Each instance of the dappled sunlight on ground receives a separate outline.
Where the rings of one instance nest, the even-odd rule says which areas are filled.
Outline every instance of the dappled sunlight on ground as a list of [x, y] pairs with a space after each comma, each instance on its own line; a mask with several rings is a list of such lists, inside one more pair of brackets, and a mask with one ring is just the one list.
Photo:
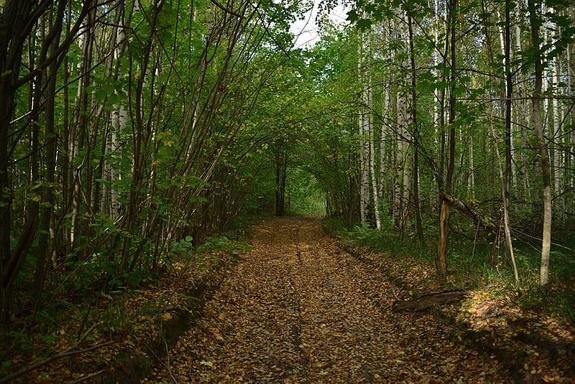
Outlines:
[[356, 259], [341, 249], [336, 240], [325, 235], [318, 220], [297, 218], [269, 219], [253, 230], [253, 250], [243, 257], [234, 271], [206, 305], [205, 316], [181, 339], [170, 355], [170, 367], [160, 366], [147, 382], [151, 383], [174, 380], [181, 383], [190, 382], [380, 382], [384, 383], [407, 382], [439, 383], [444, 382], [504, 383], [509, 381], [499, 362], [452, 337], [456, 326], [436, 319], [431, 313], [417, 314], [397, 314], [390, 309], [397, 297], [405, 297], [409, 294], [370, 266]]

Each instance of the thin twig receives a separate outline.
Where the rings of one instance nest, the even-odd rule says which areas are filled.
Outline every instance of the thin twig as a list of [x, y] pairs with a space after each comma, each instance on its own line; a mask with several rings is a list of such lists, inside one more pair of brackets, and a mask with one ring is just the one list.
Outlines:
[[[531, 238], [535, 240], [542, 241], [542, 239], [540, 238], [521, 231], [516, 228], [511, 227], [512, 232], [516, 232], [521, 235]], [[551, 242], [551, 244], [556, 246], [567, 250], [572, 251], [572, 249], [571, 248], [561, 244], [553, 242]]]
[[212, 3], [225, 12], [235, 16], [241, 19], [242, 19], [245, 17], [237, 13], [234, 11], [229, 9], [220, 3], [216, 0], [210, 0]]
[[78, 346], [75, 346], [69, 349], [56, 354], [52, 356], [32, 364], [14, 373], [4, 377], [0, 379], [0, 383], [7, 383], [23, 375], [32, 370], [36, 369], [52, 362], [58, 359], [91, 351], [107, 346], [114, 344], [118, 342], [118, 340], [109, 341], [101, 343], [82, 349], [73, 349]]
[[72, 382], [72, 384], [76, 384], [84, 382], [100, 375], [107, 371], [107, 368], [103, 368], [105, 369], [100, 370], [82, 377]]
[[172, 380], [175, 384], [178, 384], [178, 382], [173, 373], [171, 368], [170, 359], [170, 353], [168, 345], [165, 337], [162, 334], [162, 340], [164, 344], [166, 352], [166, 366]]

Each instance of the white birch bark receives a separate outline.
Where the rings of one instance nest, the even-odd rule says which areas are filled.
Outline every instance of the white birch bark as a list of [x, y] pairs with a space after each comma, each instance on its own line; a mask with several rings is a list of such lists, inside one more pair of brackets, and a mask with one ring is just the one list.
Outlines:
[[367, 225], [367, 211], [369, 199], [369, 170], [368, 166], [369, 158], [369, 144], [366, 138], [368, 119], [365, 113], [365, 109], [364, 104], [367, 98], [366, 92], [363, 62], [363, 53], [364, 49], [362, 36], [360, 36], [360, 41], [358, 53], [358, 75], [360, 84], [361, 92], [359, 114], [359, 133], [360, 155], [360, 219], [362, 225]]
[[[561, 196], [562, 190], [561, 184], [562, 178], [562, 152], [560, 147], [561, 137], [561, 116], [559, 100], [555, 97], [551, 100], [551, 104], [553, 123], [553, 166], [554, 170], [553, 175], [553, 183], [554, 193], [557, 197], [555, 207], [556, 205], [556, 212], [562, 213], [563, 205], [563, 200]], [[551, 64], [551, 83], [550, 88], [552, 96], [557, 96], [559, 92], [558, 88], [560, 75], [560, 68], [559, 57], [555, 56]], [[556, 44], [559, 25], [553, 25], [554, 30], [556, 31], [552, 38], [552, 44]], [[553, 8], [549, 8], [550, 14], [555, 12]]]
[[[433, 74], [436, 79], [439, 75], [437, 67], [439, 64], [440, 59], [439, 50], [438, 52], [440, 41], [439, 37], [440, 27], [441, 26], [439, 13], [440, 11], [440, 0], [434, 0], [434, 38], [435, 48], [433, 51]], [[438, 129], [440, 117], [439, 114], [440, 110], [439, 107], [440, 99], [439, 89], [435, 87], [434, 92], [434, 121], [434, 137], [438, 138]]]
[[[566, 88], [567, 95], [573, 95], [572, 91], [573, 91], [572, 85], [573, 83], [572, 73], [571, 52], [572, 48], [568, 48], [566, 52], [566, 69], [567, 83], [566, 81], [567, 90]], [[575, 130], [572, 130], [570, 139], [571, 157], [570, 164], [572, 168], [575, 164]], [[569, 186], [574, 189], [575, 185], [575, 172], [571, 172], [571, 177], [569, 182]], [[572, 115], [573, 114], [569, 114], [569, 119], [571, 123], [573, 122]]]
[[385, 120], [389, 118], [390, 92], [388, 84], [383, 92], [382, 123], [380, 129], [380, 158], [379, 181], [379, 195], [380, 201], [383, 197], [384, 190], [386, 171], [386, 142], [388, 139], [388, 132], [387, 125]]
[[[382, 98], [382, 120], [380, 130], [380, 141], [379, 145], [380, 149], [379, 176], [379, 195], [380, 202], [383, 197], [385, 183], [386, 169], [386, 142], [388, 138], [387, 120], [390, 116], [390, 85], [386, 78], [383, 79], [384, 86]], [[389, 58], [390, 54], [387, 53], [391, 51], [387, 49], [387, 31], [385, 25], [382, 28], [382, 48], [384, 52], [385, 58]]]
[[545, 74], [543, 62], [544, 53], [540, 46], [541, 42], [540, 27], [541, 14], [545, 14], [544, 9], [542, 13], [536, 0], [528, 0], [529, 18], [531, 29], [531, 42], [533, 50], [533, 57], [535, 61], [534, 84], [532, 103], [531, 123], [536, 134], [538, 152], [541, 169], [541, 177], [543, 185], [543, 218], [542, 241], [540, 276], [540, 283], [543, 287], [548, 283], [551, 240], [552, 208], [551, 179], [549, 154], [545, 134], [545, 125], [541, 116], [542, 104], [545, 105], [541, 100]]
[[[517, 100], [512, 111], [513, 121], [517, 123], [520, 136], [520, 145], [523, 149], [529, 147], [527, 136], [528, 125], [530, 124], [530, 120], [526, 118], [528, 111], [527, 105], [524, 100]], [[530, 171], [531, 167], [526, 166], [528, 158], [523, 151], [519, 151], [517, 158], [522, 167], [522, 174], [520, 179], [522, 183], [523, 196], [531, 201]], [[522, 52], [521, 30], [522, 12], [520, 2], [515, 2], [515, 9], [514, 41], [516, 52]], [[521, 71], [518, 71], [516, 75], [517, 77], [516, 84], [516, 94], [521, 97], [527, 96], [525, 85], [525, 77]]]
[[508, 200], [505, 196], [505, 181], [503, 168], [499, 148], [498, 137], [491, 122], [490, 127], [491, 134], [493, 139], [498, 168], [501, 184], [501, 193], [503, 205], [504, 221], [503, 223], [505, 236], [506, 248], [511, 260], [514, 274], [515, 281], [519, 283], [519, 277], [515, 257], [512, 238], [510, 227], [509, 211]]
[[[381, 221], [379, 209], [379, 199], [378, 186], [375, 169], [375, 142], [373, 113], [371, 113], [371, 107], [373, 104], [373, 100], [371, 74], [370, 64], [363, 69], [364, 79], [363, 83], [365, 99], [364, 103], [366, 107], [367, 118], [365, 120], [368, 139], [369, 159], [368, 165], [369, 169], [369, 173], [372, 189], [372, 200], [374, 208], [374, 213], [376, 226], [377, 230], [381, 229]], [[371, 56], [371, 37], [369, 34], [367, 38], [366, 53], [368, 63]]]
[[397, 145], [399, 169], [399, 183], [398, 181], [399, 192], [397, 195], [398, 202], [397, 200], [398, 215], [397, 220], [399, 228], [404, 228], [406, 218], [407, 220], [408, 205], [411, 187], [411, 169], [409, 155], [409, 145], [406, 139], [409, 133], [406, 127], [408, 123], [408, 109], [407, 111], [408, 101], [405, 95], [398, 93], [397, 98], [397, 124], [399, 136]]
[[469, 171], [470, 175], [469, 180], [469, 190], [471, 198], [475, 201], [476, 197], [475, 192], [475, 173], [474, 150], [474, 145], [473, 138], [474, 137], [470, 136], [469, 151]]
[[[119, 149], [119, 142], [118, 138], [120, 133], [125, 129], [128, 118], [128, 114], [125, 106], [121, 103], [117, 104], [112, 111], [111, 131], [108, 137], [106, 152], [112, 156], [109, 157], [113, 158], [117, 156], [117, 152]], [[110, 202], [110, 214], [114, 220], [119, 217], [120, 207], [118, 192], [114, 184], [121, 179], [121, 175], [118, 171], [117, 173], [114, 164], [108, 166], [108, 179]], [[122, 53], [122, 47], [126, 37], [124, 29], [122, 25], [122, 18], [120, 18], [120, 26], [116, 28], [115, 33], [116, 46], [113, 57], [115, 61], [119, 60]]]

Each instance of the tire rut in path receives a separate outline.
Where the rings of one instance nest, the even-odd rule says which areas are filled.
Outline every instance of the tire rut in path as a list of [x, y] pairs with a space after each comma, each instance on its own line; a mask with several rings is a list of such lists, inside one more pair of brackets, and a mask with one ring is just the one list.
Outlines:
[[[299, 218], [269, 219], [255, 227], [251, 251], [243, 257], [236, 268], [206, 305], [203, 319], [180, 339], [170, 354], [170, 367], [158, 370], [145, 382], [230, 382], [272, 382], [295, 383], [338, 382], [445, 382], [480, 383], [509, 382], [509, 378], [501, 377], [497, 361], [483, 358], [475, 351], [453, 343], [447, 338], [448, 325], [438, 323], [432, 316], [396, 314], [390, 311], [395, 287], [379, 274], [373, 273], [337, 247], [336, 241], [323, 234], [319, 220]], [[377, 303], [373, 302], [371, 292], [377, 292]]]

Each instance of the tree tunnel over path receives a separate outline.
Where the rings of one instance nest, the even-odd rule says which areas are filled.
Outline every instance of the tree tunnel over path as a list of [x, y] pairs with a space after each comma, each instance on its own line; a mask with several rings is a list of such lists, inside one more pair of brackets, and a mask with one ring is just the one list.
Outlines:
[[[434, 349], [453, 326], [439, 321], [423, 336], [420, 317], [389, 314], [390, 298], [397, 291], [393, 279], [374, 282], [383, 265], [391, 270], [407, 263], [415, 301], [419, 290], [464, 291], [461, 310], [484, 319], [490, 331], [509, 335], [524, 323], [541, 329], [534, 338], [525, 327], [506, 343], [527, 342], [522, 362], [536, 365], [531, 374], [544, 381], [566, 382], [572, 373], [573, 313], [575, 306], [575, 118], [575, 3], [570, 0], [492, 0], [312, 1], [286, 0], [0, 0], [0, 346], [0, 377], [26, 377], [40, 367], [54, 367], [73, 376], [76, 365], [99, 368], [73, 380], [87, 381], [110, 370], [115, 345], [135, 345], [133, 336], [146, 327], [160, 335], [165, 323], [206, 303], [206, 319], [215, 321], [214, 305], [225, 311], [222, 327], [231, 319], [247, 326], [231, 336], [253, 364], [246, 378], [328, 382], [330, 375], [347, 380], [385, 381], [392, 376], [413, 380], [442, 374], [465, 381], [481, 370], [483, 381], [505, 381], [516, 367], [492, 365], [464, 345], [445, 351], [445, 365], [405, 371], [404, 361], [440, 360]], [[187, 332], [180, 333], [206, 347], [205, 356], [193, 362], [193, 371], [210, 379], [228, 379], [220, 358], [230, 353], [228, 339], [202, 341], [200, 328]], [[271, 315], [282, 318], [278, 336], [271, 347], [281, 363], [253, 355], [272, 330]], [[319, 33], [315, 42], [298, 46], [293, 26], [302, 22]], [[339, 252], [336, 240], [320, 232], [324, 227], [355, 252]], [[344, 9], [346, 22], [335, 22], [328, 14], [335, 9]], [[382, 251], [369, 262], [372, 271], [359, 262], [374, 250]], [[86, 352], [98, 357], [84, 365], [74, 359]], [[263, 319], [260, 328], [246, 312], [249, 306]], [[254, 250], [248, 252], [249, 228], [255, 228]], [[461, 372], [464, 357], [473, 361], [472, 371]], [[389, 347], [405, 351], [405, 357], [391, 357]], [[331, 357], [349, 369], [346, 373], [328, 362]], [[411, 349], [406, 347], [419, 336], [427, 341]], [[168, 367], [149, 380], [171, 374]], [[230, 356], [237, 369], [242, 356]], [[544, 359], [558, 357], [555, 367]]]

